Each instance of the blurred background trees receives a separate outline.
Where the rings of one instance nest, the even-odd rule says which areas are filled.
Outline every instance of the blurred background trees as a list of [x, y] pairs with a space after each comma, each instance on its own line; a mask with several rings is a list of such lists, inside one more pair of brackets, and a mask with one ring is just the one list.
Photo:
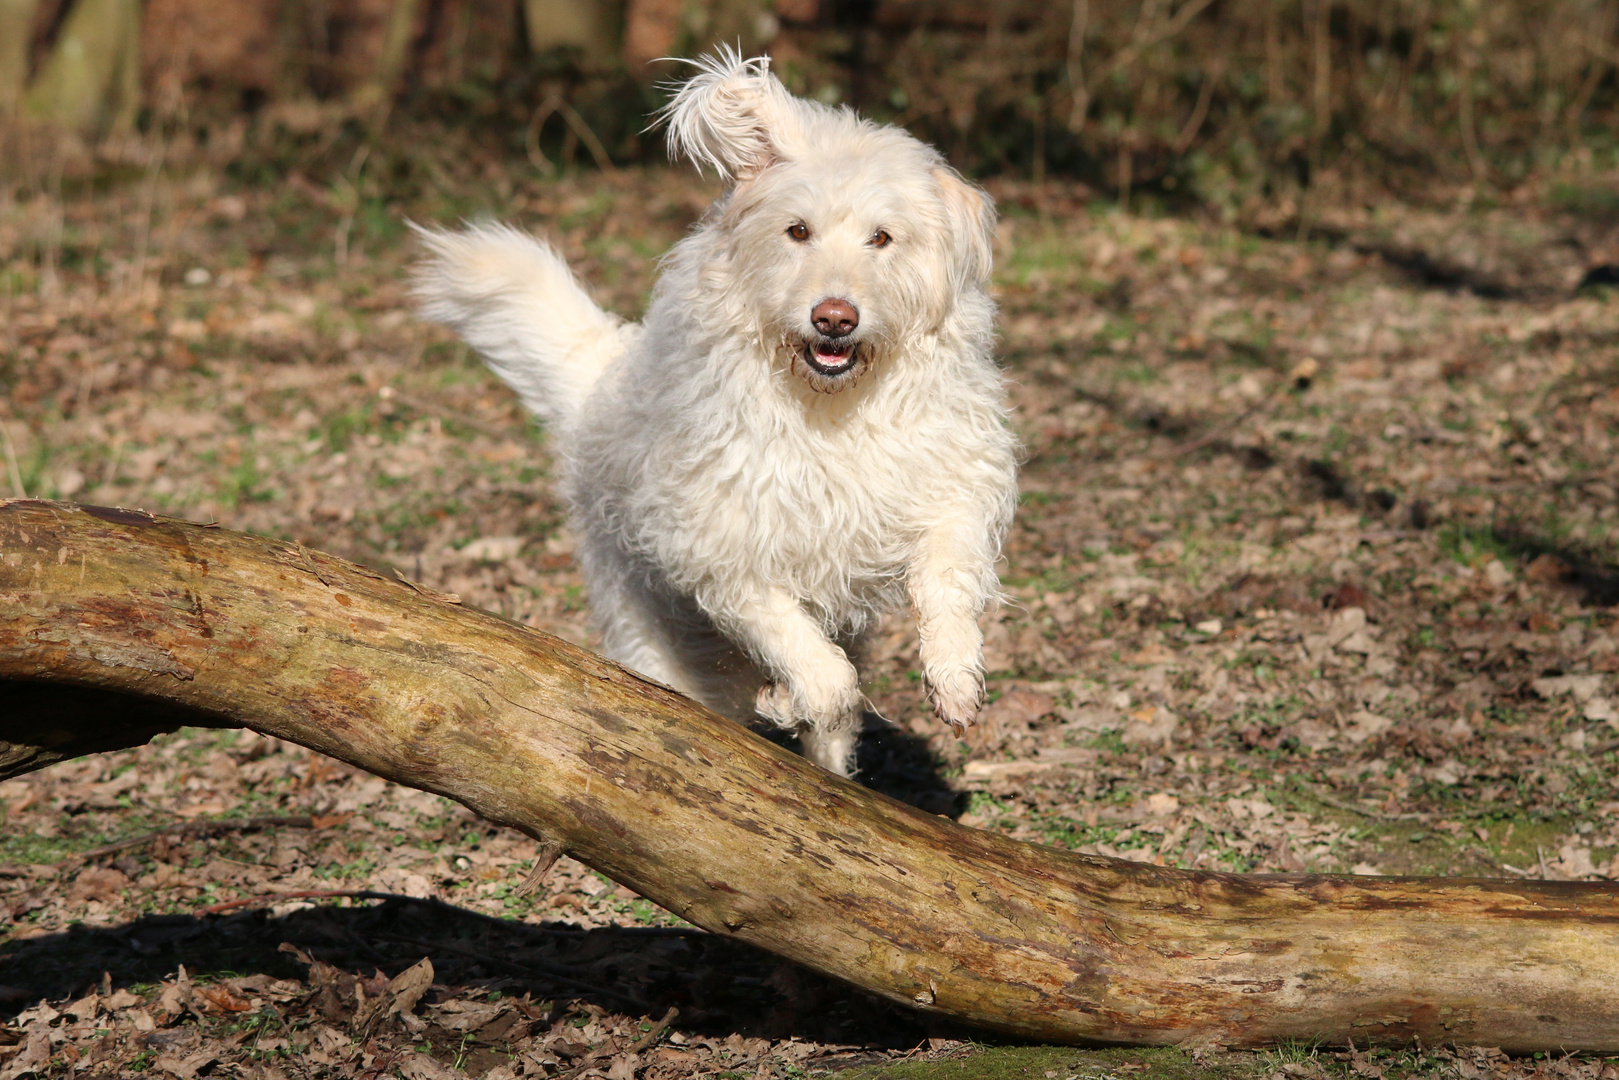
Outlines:
[[1619, 129], [1619, 2], [1609, 0], [1090, 0], [969, 3], [964, 0], [230, 0], [0, 0], [0, 110], [10, 132], [67, 134], [85, 155], [117, 158], [121, 139], [162, 134], [167, 152], [276, 157], [299, 145], [348, 167], [356, 146], [399, 124], [436, 124], [530, 158], [538, 168], [624, 164], [661, 155], [661, 141], [644, 130], [661, 96], [655, 84], [680, 70], [665, 57], [692, 56], [722, 41], [769, 53], [793, 90], [910, 127], [972, 173], [1077, 178], [1110, 198], [1197, 202], [1232, 214], [1257, 201], [1276, 206], [1323, 188], [1390, 190], [1417, 199], [1435, 181], [1501, 191], [1571, 168], [1607, 168]]

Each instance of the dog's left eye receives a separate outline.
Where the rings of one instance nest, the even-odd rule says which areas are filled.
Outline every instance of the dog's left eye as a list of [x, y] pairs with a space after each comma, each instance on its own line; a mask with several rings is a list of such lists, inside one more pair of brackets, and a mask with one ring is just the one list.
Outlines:
[[869, 245], [876, 248], [881, 248], [886, 246], [891, 243], [892, 238], [888, 232], [880, 229], [875, 232], [868, 241]]

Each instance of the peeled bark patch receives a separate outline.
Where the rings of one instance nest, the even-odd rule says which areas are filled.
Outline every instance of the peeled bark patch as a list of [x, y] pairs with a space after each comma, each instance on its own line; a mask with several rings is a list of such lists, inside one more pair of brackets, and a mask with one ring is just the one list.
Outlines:
[[441, 794], [572, 855], [687, 919], [902, 1003], [1008, 1033], [1055, 1041], [1259, 1045], [1285, 1039], [1488, 1043], [1510, 1049], [1619, 1050], [1619, 886], [1589, 884], [1319, 876], [1243, 876], [1167, 869], [1023, 844], [935, 817], [834, 777], [669, 691], [576, 647], [301, 546], [142, 514], [18, 500], [0, 502], [0, 680], [0, 779], [76, 754], [133, 745], [180, 724], [243, 726], [319, 750], [392, 780]]

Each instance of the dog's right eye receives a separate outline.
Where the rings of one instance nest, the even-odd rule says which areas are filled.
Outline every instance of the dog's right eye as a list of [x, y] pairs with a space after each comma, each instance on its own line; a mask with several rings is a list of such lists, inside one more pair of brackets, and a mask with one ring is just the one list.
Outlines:
[[809, 240], [810, 232], [807, 226], [801, 222], [792, 224], [786, 231], [788, 235], [794, 240], [798, 242], [803, 242]]

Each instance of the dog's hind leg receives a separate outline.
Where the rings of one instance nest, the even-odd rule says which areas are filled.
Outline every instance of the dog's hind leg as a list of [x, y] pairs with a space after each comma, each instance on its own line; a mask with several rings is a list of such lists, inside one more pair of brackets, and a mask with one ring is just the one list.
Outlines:
[[651, 584], [648, 571], [615, 551], [606, 555], [586, 547], [581, 552], [594, 619], [605, 655], [647, 677], [664, 684], [730, 718], [744, 723], [753, 717], [754, 692], [765, 677], [751, 661], [724, 637], [695, 605]]
[[697, 696], [697, 687], [668, 633], [663, 608], [644, 580], [645, 573], [616, 552], [606, 553], [587, 545], [578, 552], [587, 583], [591, 613], [602, 640], [602, 654], [642, 674], [690, 696]]

